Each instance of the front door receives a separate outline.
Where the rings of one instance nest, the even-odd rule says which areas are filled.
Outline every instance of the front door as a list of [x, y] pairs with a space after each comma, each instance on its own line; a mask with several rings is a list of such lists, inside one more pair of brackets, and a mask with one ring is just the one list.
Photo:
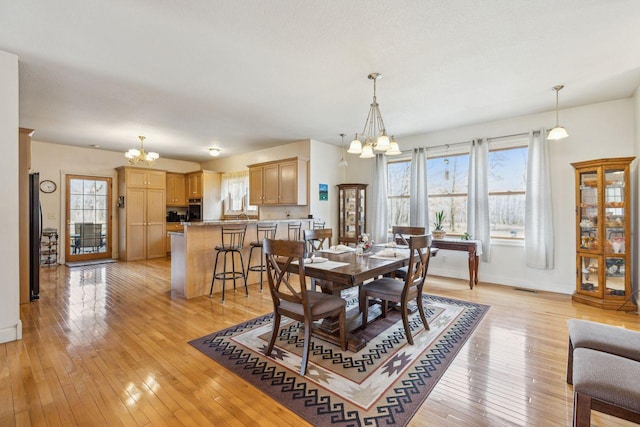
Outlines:
[[77, 261], [111, 258], [111, 178], [74, 175], [66, 175], [66, 210], [67, 226], [65, 244], [65, 259], [70, 262]]

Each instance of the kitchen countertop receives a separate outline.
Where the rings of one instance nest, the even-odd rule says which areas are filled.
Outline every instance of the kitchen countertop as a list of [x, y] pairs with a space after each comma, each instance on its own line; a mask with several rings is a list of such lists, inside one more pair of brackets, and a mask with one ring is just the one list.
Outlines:
[[237, 224], [243, 224], [266, 223], [283, 223], [292, 222], [309, 221], [313, 221], [313, 219], [305, 218], [299, 218], [297, 219], [288, 219], [258, 220], [254, 219], [242, 220], [233, 219], [225, 220], [206, 220], [198, 222], [182, 222], [183, 225], [188, 226], [201, 226], [214, 225]]

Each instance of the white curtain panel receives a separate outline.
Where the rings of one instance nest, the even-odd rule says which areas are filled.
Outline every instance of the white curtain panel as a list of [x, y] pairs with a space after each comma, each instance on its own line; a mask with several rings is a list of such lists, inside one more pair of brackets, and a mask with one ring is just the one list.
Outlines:
[[428, 194], [427, 187], [427, 156], [425, 148], [417, 148], [413, 150], [411, 162], [410, 201], [410, 225], [424, 227], [428, 229], [429, 219]]
[[529, 137], [526, 192], [525, 211], [525, 258], [527, 267], [539, 269], [554, 269], [554, 250], [552, 204], [551, 186], [548, 143], [546, 137], [546, 130], [542, 129], [538, 132], [530, 132]]
[[468, 189], [467, 212], [467, 232], [471, 235], [473, 239], [481, 240], [482, 244], [482, 251], [481, 260], [488, 262], [490, 258], [490, 231], [489, 208], [488, 185], [488, 142], [485, 138], [480, 140], [473, 140], [471, 143], [469, 161]]
[[388, 238], [387, 200], [387, 163], [386, 156], [381, 154], [377, 154], [374, 160], [374, 173], [372, 189], [372, 214], [370, 215], [371, 221], [371, 239], [375, 242], [387, 242]]

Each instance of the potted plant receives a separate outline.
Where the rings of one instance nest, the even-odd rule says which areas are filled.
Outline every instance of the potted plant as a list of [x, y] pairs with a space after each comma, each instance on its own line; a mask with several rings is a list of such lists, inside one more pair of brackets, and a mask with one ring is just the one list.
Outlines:
[[433, 227], [432, 234], [433, 238], [437, 239], [441, 239], [445, 237], [446, 232], [443, 228], [444, 215], [444, 211], [440, 210], [435, 213], [435, 220], [433, 223]]

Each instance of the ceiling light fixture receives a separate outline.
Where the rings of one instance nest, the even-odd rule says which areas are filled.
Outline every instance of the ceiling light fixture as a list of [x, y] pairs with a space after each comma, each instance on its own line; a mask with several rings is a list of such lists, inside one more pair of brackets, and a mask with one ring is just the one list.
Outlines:
[[343, 133], [342, 133], [338, 135], [340, 135], [342, 139], [342, 145], [341, 143], [342, 151], [342, 157], [338, 165], [338, 167], [346, 167], [348, 166], [348, 162], [345, 160], [344, 155], [345, 150], [344, 149], [344, 138], [345, 134]]
[[145, 138], [144, 136], [139, 136], [140, 142], [140, 149], [130, 149], [125, 153], [125, 157], [129, 159], [129, 164], [135, 164], [143, 160], [149, 166], [154, 164], [159, 157], [159, 153], [152, 152], [146, 153], [143, 146]]
[[391, 155], [396, 155], [400, 154], [399, 147], [393, 136], [389, 139], [379, 108], [376, 96], [376, 81], [383, 76], [379, 73], [372, 73], [367, 76], [374, 84], [373, 100], [362, 132], [360, 135], [364, 140], [364, 147], [357, 134], [357, 132], [347, 152], [353, 154], [360, 154], [360, 158], [372, 158], [375, 156], [374, 151]]
[[221, 149], [217, 148], [210, 148], [209, 151], [209, 155], [213, 157], [218, 157], [221, 153]]
[[552, 88], [556, 91], [556, 126], [552, 129], [550, 131], [547, 137], [548, 140], [558, 140], [566, 138], [569, 136], [565, 128], [559, 125], [558, 116], [558, 92], [565, 86], [561, 85], [557, 85]]

